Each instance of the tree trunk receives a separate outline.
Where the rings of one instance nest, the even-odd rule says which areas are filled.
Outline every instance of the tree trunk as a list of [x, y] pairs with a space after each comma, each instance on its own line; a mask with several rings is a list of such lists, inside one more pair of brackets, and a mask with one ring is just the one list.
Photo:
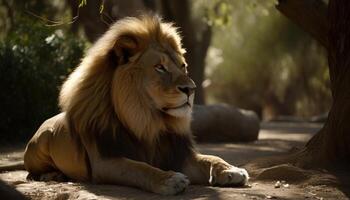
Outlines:
[[279, 11], [311, 35], [319, 42], [324, 46], [327, 47], [328, 43], [328, 39], [327, 34], [329, 26], [327, 15], [327, 5], [321, 0], [279, 0], [277, 6], [276, 6]]
[[[94, 42], [107, 30], [112, 23], [123, 17], [128, 16], [134, 16], [138, 15], [140, 10], [144, 10], [145, 8], [144, 1], [137, 0], [130, 0], [126, 1], [120, 0], [107, 0], [103, 1], [99, 0], [88, 0], [86, 5], [78, 9], [79, 1], [75, 0], [66, 0], [67, 5], [70, 7], [71, 11], [73, 17], [78, 16], [77, 21], [72, 24], [72, 32], [78, 32], [80, 27], [82, 27], [84, 31], [86, 37], [90, 42]], [[104, 4], [104, 8], [102, 13], [100, 13], [100, 8], [102, 1]], [[152, 0], [144, 0], [148, 3], [147, 6], [152, 6]]]
[[[329, 113], [328, 118], [324, 126], [307, 144], [304, 149], [293, 156], [294, 163], [299, 166], [308, 167], [316, 167], [334, 165], [334, 163], [349, 163], [350, 155], [350, 12], [350, 1], [346, 0], [331, 0], [329, 4], [328, 13], [329, 29], [327, 41], [328, 57], [333, 103]], [[318, 38], [321, 38], [324, 33], [320, 33]]]
[[[80, 31], [79, 30], [80, 25], [84, 30], [86, 38], [91, 42], [93, 42], [99, 37], [103, 34], [103, 32], [107, 30], [108, 26], [108, 24], [106, 24], [101, 20], [99, 10], [100, 5], [100, 1], [94, 0], [89, 0], [87, 4], [79, 9], [79, 1], [66, 0], [67, 5], [69, 5], [73, 17], [79, 16], [78, 17], [76, 23], [72, 23], [72, 31], [76, 33], [76, 32]], [[109, 6], [106, 7], [109, 8]]]
[[329, 19], [330, 25], [328, 51], [329, 66], [331, 83], [331, 87], [333, 100], [333, 104], [330, 111], [327, 122], [322, 130], [310, 140], [306, 147], [310, 151], [315, 152], [312, 154], [317, 155], [320, 162], [325, 164], [329, 164], [333, 162], [349, 162], [350, 156], [350, 12], [350, 1], [346, 0], [331, 0], [329, 4]]

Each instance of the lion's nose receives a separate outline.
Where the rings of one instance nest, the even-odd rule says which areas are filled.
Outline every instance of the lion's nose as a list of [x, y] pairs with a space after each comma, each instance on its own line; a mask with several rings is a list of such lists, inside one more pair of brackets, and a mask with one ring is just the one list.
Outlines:
[[178, 90], [184, 93], [188, 96], [189, 96], [194, 93], [196, 87], [194, 84], [193, 86], [191, 85], [192, 86], [186, 85], [179, 85], [181, 86], [177, 86]]

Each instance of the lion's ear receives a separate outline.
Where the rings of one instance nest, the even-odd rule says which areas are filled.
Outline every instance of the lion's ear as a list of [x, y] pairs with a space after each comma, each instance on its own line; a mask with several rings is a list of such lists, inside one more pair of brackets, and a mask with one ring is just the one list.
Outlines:
[[135, 38], [131, 36], [122, 36], [118, 38], [114, 46], [114, 53], [115, 53], [118, 65], [124, 64], [128, 62], [130, 57], [131, 57], [137, 53], [139, 50], [140, 52], [140, 46], [136, 38]]

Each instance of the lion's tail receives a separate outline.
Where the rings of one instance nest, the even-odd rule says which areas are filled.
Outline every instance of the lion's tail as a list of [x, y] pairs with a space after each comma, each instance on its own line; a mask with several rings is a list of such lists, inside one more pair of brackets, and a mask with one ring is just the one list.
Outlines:
[[0, 165], [0, 172], [10, 171], [21, 170], [25, 170], [24, 163], [23, 161], [17, 161], [19, 162], [14, 162], [10, 164]]

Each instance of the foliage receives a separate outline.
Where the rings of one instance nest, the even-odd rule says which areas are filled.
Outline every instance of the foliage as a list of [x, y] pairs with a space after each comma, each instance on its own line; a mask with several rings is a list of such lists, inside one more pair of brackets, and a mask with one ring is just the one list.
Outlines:
[[229, 0], [203, 0], [199, 1], [195, 1], [193, 4], [193, 9], [202, 11], [195, 14], [200, 15], [202, 16], [202, 20], [206, 22], [209, 25], [214, 27], [218, 27], [225, 26], [230, 23], [231, 19], [232, 6], [231, 5], [228, 1]]
[[275, 10], [273, 1], [264, 1], [250, 0], [248, 1], [231, 1], [232, 11], [230, 24], [226, 26], [215, 29], [213, 43], [207, 59], [207, 76], [206, 85], [212, 84], [206, 90], [210, 102], [223, 101], [241, 107], [254, 110], [266, 117], [270, 115], [290, 115], [309, 116], [323, 113], [328, 111], [331, 100], [327, 62], [324, 50], [311, 38]]
[[[102, 14], [104, 10], [105, 4], [105, 0], [101, 0], [101, 2], [99, 8], [99, 13]], [[83, 7], [87, 5], [87, 0], [79, 0], [79, 3], [78, 8], [79, 8]]]
[[1, 92], [0, 97], [1, 101], [0, 105], [1, 109], [0, 133], [3, 140], [10, 139], [26, 138], [32, 135], [33, 133], [44, 120], [58, 112], [57, 102], [59, 87], [66, 76], [78, 63], [82, 55], [85, 48], [85, 43], [71, 35], [65, 34], [63, 30], [56, 30], [42, 25], [24, 18], [18, 18], [17, 23], [18, 26], [0, 43], [0, 66]]

